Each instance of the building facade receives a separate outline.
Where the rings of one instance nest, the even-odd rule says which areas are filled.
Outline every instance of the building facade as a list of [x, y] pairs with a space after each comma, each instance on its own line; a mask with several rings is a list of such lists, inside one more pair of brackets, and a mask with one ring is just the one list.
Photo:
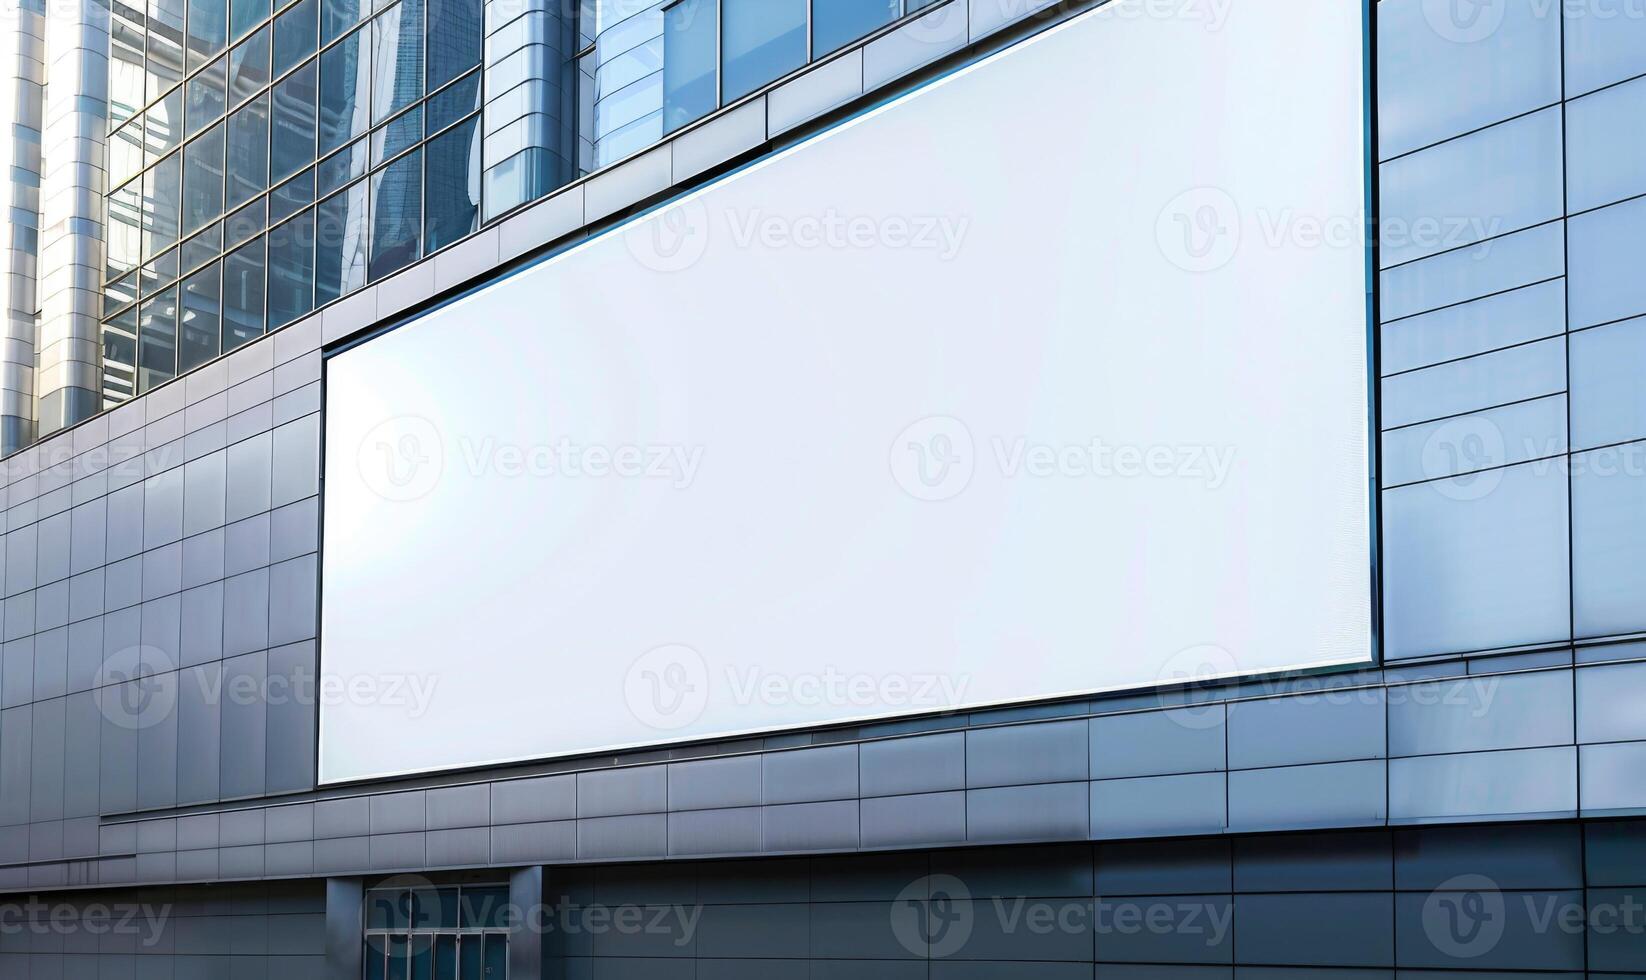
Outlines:
[[[4, 553], [0, 653], [0, 977], [671, 978], [1394, 978], [1646, 976], [1646, 456], [1646, 282], [1635, 268], [1646, 233], [1646, 16], [1624, 0], [1380, 1], [1368, 11], [1374, 30], [1381, 663], [1362, 669], [1135, 692], [902, 721], [336, 786], [317, 780], [323, 356], [355, 338], [620, 225], [624, 220], [1074, 15], [1090, 5], [1002, 0], [394, 0], [161, 0], [16, 8], [0, 57], [11, 158], [0, 250]], [[1218, 5], [1183, 2], [1167, 15], [1212, 18]]]

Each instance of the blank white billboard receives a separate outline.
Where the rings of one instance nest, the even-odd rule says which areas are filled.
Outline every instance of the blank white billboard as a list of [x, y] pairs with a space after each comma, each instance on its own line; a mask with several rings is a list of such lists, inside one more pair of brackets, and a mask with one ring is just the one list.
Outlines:
[[327, 365], [323, 577], [322, 781], [336, 782], [1064, 696], [1208, 677], [1363, 662], [1372, 657], [1363, 11], [1358, 1], [1177, 5], [1117, 0], [330, 359]]

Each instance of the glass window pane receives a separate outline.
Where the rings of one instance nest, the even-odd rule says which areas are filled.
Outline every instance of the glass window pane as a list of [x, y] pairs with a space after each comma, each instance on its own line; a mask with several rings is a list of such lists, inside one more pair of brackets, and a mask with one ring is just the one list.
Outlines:
[[144, 162], [143, 145], [143, 120], [139, 117], [121, 127], [109, 138], [109, 160], [110, 180], [113, 185], [120, 185], [141, 171]]
[[106, 255], [106, 275], [111, 278], [119, 276], [136, 267], [141, 260], [142, 229], [144, 224], [143, 216], [145, 212], [141, 180], [135, 180], [110, 195], [108, 203], [108, 221]]
[[316, 211], [316, 305], [323, 304], [364, 286], [366, 275], [366, 242], [369, 231], [367, 220], [367, 182], [363, 181], [319, 204]]
[[1646, 545], [1646, 446], [1636, 443], [1573, 456], [1571, 482], [1574, 627], [1578, 636], [1616, 635], [1646, 629], [1646, 563], [1639, 558]]
[[484, 937], [485, 949], [485, 976], [491, 978], [507, 977], [508, 941], [508, 936], [492, 934]]
[[402, 0], [397, 5], [375, 18], [372, 25], [373, 63], [373, 123], [380, 122], [421, 98], [424, 92], [423, 85], [423, 0]]
[[261, 239], [227, 256], [223, 266], [223, 306], [224, 322], [222, 348], [223, 354], [264, 333], [265, 262], [264, 245]]
[[467, 980], [472, 977], [484, 977], [484, 937], [477, 934], [461, 936], [458, 954], [460, 966], [458, 971], [460, 980]]
[[270, 11], [269, 0], [230, 0], [230, 25], [232, 37], [238, 39], [244, 36], [254, 27], [269, 16]]
[[270, 81], [270, 30], [265, 26], [232, 50], [229, 57], [229, 104], [232, 109], [261, 90]]
[[324, 160], [316, 167], [316, 197], [323, 197], [365, 173], [367, 142], [362, 140]]
[[234, 212], [225, 219], [223, 223], [225, 241], [224, 248], [231, 249], [261, 232], [266, 226], [266, 200], [257, 200]]
[[369, 278], [376, 279], [402, 268], [419, 257], [422, 220], [422, 152], [414, 150], [371, 177], [373, 232]]
[[275, 223], [295, 213], [315, 200], [314, 170], [310, 169], [279, 186], [271, 194], [269, 206], [269, 222]]
[[103, 325], [102, 339], [106, 389], [117, 395], [127, 397], [135, 394], [135, 370], [137, 351], [136, 339], [140, 314], [138, 307], [132, 307]]
[[320, 18], [321, 44], [325, 44], [345, 33], [359, 23], [366, 11], [366, 5], [360, 0], [321, 0]]
[[170, 92], [144, 114], [147, 159], [152, 160], [169, 152], [181, 145], [183, 134], [184, 91], [179, 87]]
[[320, 98], [319, 105], [320, 153], [325, 154], [364, 133], [368, 126], [370, 73], [369, 50], [362, 42], [365, 32], [361, 30], [347, 37], [323, 53], [320, 58]]
[[143, 198], [144, 258], [151, 257], [177, 242], [180, 207], [182, 157], [180, 153], [173, 153], [150, 170], [143, 179]]
[[151, 99], [181, 80], [184, 63], [183, 56], [184, 0], [150, 0], [146, 56], [148, 83], [148, 95]]
[[187, 83], [186, 128], [191, 134], [221, 118], [226, 102], [227, 57], [220, 57]]
[[395, 920], [395, 911], [400, 890], [373, 889], [367, 893], [366, 906], [366, 929], [378, 930], [391, 928]]
[[386, 942], [380, 937], [373, 936], [367, 939], [364, 951], [366, 980], [385, 980], [386, 972]]
[[311, 210], [273, 229], [268, 235], [268, 323], [271, 330], [290, 322], [307, 313], [313, 308], [314, 286], [314, 214]]
[[138, 389], [140, 394], [176, 376], [177, 312], [177, 287], [173, 286], [142, 304], [139, 322], [138, 353]]
[[722, 0], [723, 23], [724, 99], [730, 102], [805, 64], [807, 58], [807, 0]]
[[227, 41], [227, 9], [226, 0], [188, 0], [188, 66], [191, 71], [225, 49]]
[[318, 0], [301, 0], [276, 18], [274, 31], [273, 54], [273, 74], [279, 76], [313, 53], [317, 48], [318, 30]]
[[208, 228], [184, 242], [181, 248], [181, 265], [184, 271], [193, 269], [218, 256], [223, 250], [221, 224], [213, 224]]
[[432, 91], [481, 63], [483, 14], [481, 0], [441, 0], [429, 7], [427, 90]]
[[150, 295], [161, 285], [168, 285], [178, 277], [180, 271], [179, 254], [177, 249], [168, 249], [144, 266], [140, 273], [139, 280], [141, 294], [145, 296]]
[[112, 4], [110, 23], [109, 76], [109, 109], [111, 126], [117, 126], [132, 118], [148, 100], [145, 81], [144, 54], [145, 36], [142, 7], [135, 8], [120, 4]]
[[426, 935], [412, 937], [411, 944], [411, 980], [433, 980], [432, 972], [433, 962], [433, 938]]
[[277, 84], [273, 91], [273, 131], [271, 151], [271, 175], [277, 181], [314, 161], [317, 132], [316, 100], [317, 96], [317, 64], [310, 62]]
[[184, 152], [183, 199], [181, 234], [190, 235], [217, 218], [223, 211], [224, 128], [220, 123], [189, 143]]
[[685, 0], [665, 12], [664, 96], [665, 106], [665, 130], [671, 131], [711, 112], [717, 105], [717, 68], [718, 30], [715, 0]]
[[268, 185], [270, 143], [269, 136], [269, 96], [266, 94], [255, 99], [229, 117], [228, 125], [228, 192], [226, 204], [231, 208], [266, 190]]
[[508, 901], [508, 888], [500, 886], [464, 887], [462, 891], [462, 926], [466, 928], [500, 928], [504, 926], [504, 914]]
[[179, 341], [179, 372], [185, 372], [216, 357], [219, 351], [221, 328], [221, 296], [220, 267], [214, 264], [187, 278], [183, 284], [183, 309]]
[[431, 252], [475, 232], [479, 227], [481, 183], [479, 119], [473, 118], [429, 142], [425, 151], [427, 158], [427, 180], [425, 218], [425, 253]]
[[814, 0], [813, 19], [813, 45], [814, 57], [824, 55], [863, 37], [878, 28], [890, 23], [900, 15], [900, 0]]
[[458, 937], [451, 935], [436, 936], [434, 975], [434, 980], [458, 980], [457, 965], [457, 947]]
[[480, 72], [474, 72], [462, 80], [452, 85], [429, 99], [426, 110], [427, 131], [431, 134], [438, 132], [464, 116], [479, 108], [480, 86]]
[[397, 117], [373, 133], [371, 141], [371, 157], [373, 167], [420, 143], [423, 136], [423, 107], [417, 107]]
[[137, 297], [136, 275], [132, 274], [109, 284], [105, 288], [103, 314], [107, 316], [133, 303]]
[[388, 963], [388, 980], [409, 980], [409, 943], [407, 937], [399, 936], [394, 936], [389, 938]]

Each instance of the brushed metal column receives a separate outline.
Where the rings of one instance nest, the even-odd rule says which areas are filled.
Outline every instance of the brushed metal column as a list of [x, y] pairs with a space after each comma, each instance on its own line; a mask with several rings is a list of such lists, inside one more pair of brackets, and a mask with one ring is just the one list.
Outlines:
[[101, 280], [104, 263], [104, 218], [106, 183], [105, 135], [107, 127], [109, 16], [107, 8], [95, 0], [54, 0], [45, 38], [46, 74], [41, 215], [39, 266], [40, 321], [37, 336], [36, 403], [39, 435], [44, 436], [89, 417], [99, 411]]
[[327, 878], [326, 884], [325, 927], [325, 960], [324, 977], [328, 980], [360, 980], [363, 974], [364, 898], [364, 883], [362, 878]]
[[45, 21], [37, 0], [11, 6], [0, 30], [0, 130], [11, 138], [0, 142], [0, 160], [7, 172], [0, 180], [0, 456], [14, 452], [35, 440], [35, 358], [42, 151], [41, 140], [45, 70]]

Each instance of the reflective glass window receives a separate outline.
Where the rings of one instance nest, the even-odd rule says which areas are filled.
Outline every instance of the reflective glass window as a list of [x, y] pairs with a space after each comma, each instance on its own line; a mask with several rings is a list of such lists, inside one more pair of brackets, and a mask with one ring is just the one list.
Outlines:
[[106, 270], [108, 277], [113, 278], [135, 268], [141, 260], [144, 201], [142, 190], [143, 180], [135, 180], [109, 195], [106, 255]]
[[316, 210], [316, 252], [315, 269], [317, 306], [354, 291], [365, 284], [367, 270], [367, 241], [370, 231], [367, 221], [367, 181], [362, 181], [321, 203]]
[[1576, 455], [1572, 459], [1571, 491], [1574, 629], [1579, 636], [1612, 635], [1646, 630], [1646, 563], [1639, 559], [1646, 546], [1646, 444], [1636, 443]]
[[272, 178], [278, 180], [314, 162], [317, 133], [317, 64], [311, 61], [277, 84], [272, 92], [273, 126], [270, 169]]
[[268, 235], [268, 325], [271, 330], [290, 322], [310, 311], [314, 304], [314, 212], [310, 210], [274, 228]]
[[1646, 193], [1646, 138], [1633, 122], [1646, 117], [1646, 79], [1636, 79], [1567, 103], [1567, 205], [1570, 212], [1584, 211]]
[[129, 275], [106, 285], [103, 312], [107, 316], [133, 303], [137, 298], [136, 275]]
[[218, 256], [223, 250], [222, 223], [215, 223], [184, 242], [180, 249], [181, 265], [184, 271], [191, 270]]
[[371, 179], [373, 232], [371, 245], [370, 278], [376, 279], [402, 268], [419, 257], [422, 222], [422, 151], [414, 151], [377, 172]]
[[138, 351], [138, 392], [144, 392], [176, 376], [177, 318], [178, 287], [172, 286], [142, 304], [139, 320]]
[[244, 36], [254, 27], [267, 18], [270, 12], [269, 0], [230, 0], [230, 25], [232, 38], [238, 39]]
[[228, 121], [228, 192], [226, 205], [232, 208], [267, 189], [268, 184], [270, 144], [269, 133], [269, 96], [265, 93], [232, 114]]
[[370, 51], [363, 41], [365, 34], [363, 30], [350, 35], [320, 55], [319, 106], [319, 127], [320, 153], [326, 154], [365, 132], [369, 121]]
[[456, 241], [479, 229], [481, 184], [479, 121], [477, 116], [429, 141], [425, 149], [427, 174], [424, 245], [425, 252], [430, 252]]
[[320, 0], [320, 20], [321, 44], [323, 45], [342, 35], [359, 23], [367, 10], [367, 5], [361, 0]]
[[1605, 85], [1646, 73], [1646, 20], [1631, 0], [1569, 0], [1561, 8], [1567, 12], [1564, 21], [1565, 65], [1565, 90], [1568, 97], [1591, 91]]
[[145, 78], [144, 56], [145, 34], [142, 9], [114, 3], [111, 7], [108, 63], [109, 109], [111, 126], [118, 126], [132, 118], [148, 100]]
[[373, 133], [371, 141], [372, 166], [377, 165], [416, 145], [423, 138], [423, 110], [421, 105], [398, 116]]
[[725, 101], [734, 100], [805, 64], [807, 57], [807, 0], [722, 0], [722, 51]]
[[1635, 199], [1573, 217], [1566, 222], [1569, 271], [1568, 289], [1570, 325], [1573, 329], [1646, 314], [1646, 278], [1638, 273], [1640, 256], [1646, 245], [1646, 199]]
[[301, 0], [275, 18], [273, 56], [273, 72], [275, 76], [281, 75], [317, 50], [318, 32], [318, 0]]
[[224, 249], [231, 249], [260, 233], [266, 226], [266, 199], [259, 199], [248, 204], [228, 216], [223, 222], [224, 236]]
[[270, 81], [270, 30], [265, 26], [231, 50], [229, 58], [229, 104], [232, 109], [261, 90]]
[[316, 197], [323, 197], [365, 173], [368, 141], [361, 140], [323, 160], [316, 168]]
[[227, 57], [220, 57], [192, 78], [186, 85], [186, 129], [192, 134], [222, 117], [226, 103]]
[[428, 57], [426, 89], [432, 91], [480, 64], [482, 55], [483, 23], [482, 0], [440, 0], [428, 7]]
[[224, 126], [219, 123], [188, 144], [184, 151], [183, 202], [180, 232], [184, 235], [190, 235], [218, 217], [223, 209]]
[[718, 29], [715, 0], [684, 0], [665, 12], [664, 113], [665, 129], [671, 131], [713, 111], [718, 105], [717, 77]]
[[475, 72], [430, 98], [426, 105], [426, 115], [427, 131], [431, 134], [438, 132], [464, 116], [479, 108], [480, 84], [480, 72]]
[[423, 0], [402, 0], [374, 19], [372, 25], [373, 65], [373, 123], [380, 122], [421, 98], [423, 94], [424, 64]]
[[875, 30], [890, 23], [900, 15], [901, 0], [814, 0], [813, 19], [813, 45], [814, 57], [824, 55], [863, 37]]
[[143, 178], [144, 257], [152, 257], [177, 242], [179, 230], [182, 160], [181, 153], [173, 153], [154, 166]]
[[227, 42], [227, 0], [188, 0], [188, 66], [191, 71], [225, 49]]
[[139, 307], [133, 306], [105, 324], [102, 333], [105, 370], [110, 375], [118, 378], [117, 389], [119, 394], [128, 397], [135, 393], [135, 373], [137, 354], [137, 337], [140, 314]]
[[223, 265], [223, 324], [222, 349], [225, 353], [262, 334], [264, 329], [265, 273], [265, 251], [264, 242], [260, 239], [226, 256]]
[[1646, 385], [1640, 384], [1640, 368], [1646, 361], [1646, 318], [1637, 318], [1570, 334], [1570, 361], [1571, 436], [1574, 449], [1584, 449], [1646, 438]]
[[277, 222], [295, 213], [315, 200], [314, 170], [310, 169], [305, 171], [275, 188], [270, 197], [269, 218], [271, 223]]
[[141, 171], [144, 162], [143, 141], [143, 122], [140, 116], [126, 124], [109, 137], [109, 160], [110, 182], [116, 185], [123, 183]]
[[179, 372], [185, 372], [216, 357], [219, 352], [221, 329], [221, 287], [219, 266], [215, 263], [184, 280], [182, 288], [182, 313], [179, 336]]
[[151, 99], [181, 80], [184, 66], [183, 43], [185, 11], [182, 0], [150, 0], [146, 55], [148, 82], [148, 94]]
[[148, 109], [144, 116], [148, 159], [154, 159], [160, 157], [181, 145], [184, 129], [184, 90], [177, 87]]

